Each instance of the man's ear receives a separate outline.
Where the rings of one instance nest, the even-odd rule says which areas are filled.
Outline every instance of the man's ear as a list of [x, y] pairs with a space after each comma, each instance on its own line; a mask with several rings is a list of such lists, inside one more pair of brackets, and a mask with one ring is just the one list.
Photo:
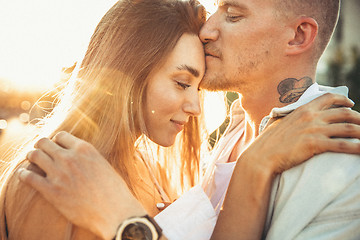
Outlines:
[[306, 51], [314, 45], [315, 39], [318, 33], [318, 25], [314, 18], [308, 17], [301, 17], [295, 22], [294, 27], [294, 34], [292, 38], [288, 42], [286, 51], [287, 55], [294, 55], [305, 52]]

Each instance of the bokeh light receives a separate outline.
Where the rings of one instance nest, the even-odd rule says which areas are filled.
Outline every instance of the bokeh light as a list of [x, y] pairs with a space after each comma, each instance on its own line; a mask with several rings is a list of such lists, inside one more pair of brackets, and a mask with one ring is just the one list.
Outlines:
[[28, 101], [22, 101], [21, 104], [21, 109], [26, 111], [30, 109], [31, 107], [31, 103]]
[[2, 119], [0, 121], [0, 130], [6, 129], [8, 125], [6, 120]]
[[29, 114], [27, 113], [21, 113], [19, 116], [19, 120], [24, 123], [28, 123], [29, 121]]

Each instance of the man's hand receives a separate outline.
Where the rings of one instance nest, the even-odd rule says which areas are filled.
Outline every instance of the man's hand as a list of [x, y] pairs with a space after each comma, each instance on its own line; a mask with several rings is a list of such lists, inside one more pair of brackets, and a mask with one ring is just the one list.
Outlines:
[[351, 141], [345, 138], [355, 138], [360, 139], [360, 113], [349, 109], [354, 103], [344, 96], [336, 94], [326, 94], [297, 109], [287, 116], [276, 121], [267, 128], [248, 148], [243, 154], [249, 156], [251, 150], [253, 152], [252, 156], [262, 157], [264, 166], [271, 164], [273, 173], [280, 173], [288, 169], [301, 163], [317, 154], [328, 152], [335, 152], [355, 154], [360, 154], [360, 143]]
[[66, 132], [59, 132], [52, 140], [45, 138], [39, 140], [35, 145], [36, 150], [28, 152], [27, 159], [41, 168], [46, 174], [46, 176], [42, 176], [28, 169], [21, 169], [20, 179], [31, 186], [39, 192], [67, 218], [73, 223], [91, 231], [97, 235], [105, 239], [110, 239], [115, 236], [116, 230], [119, 224], [128, 217], [145, 215], [146, 212], [138, 201], [134, 198], [123, 179], [120, 176], [92, 145]]

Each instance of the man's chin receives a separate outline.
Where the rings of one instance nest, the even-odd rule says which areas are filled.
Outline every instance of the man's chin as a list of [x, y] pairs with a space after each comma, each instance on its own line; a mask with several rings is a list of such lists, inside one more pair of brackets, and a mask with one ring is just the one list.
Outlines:
[[226, 82], [225, 78], [220, 76], [216, 74], [207, 74], [207, 72], [200, 83], [200, 88], [209, 91], [221, 91], [226, 90], [228, 89], [224, 89], [224, 83], [226, 83]]

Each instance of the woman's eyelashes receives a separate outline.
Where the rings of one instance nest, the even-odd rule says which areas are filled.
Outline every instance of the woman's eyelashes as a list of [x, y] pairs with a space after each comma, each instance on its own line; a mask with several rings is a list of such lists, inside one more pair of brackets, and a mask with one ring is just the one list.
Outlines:
[[176, 81], [177, 85], [181, 88], [185, 90], [186, 89], [190, 87], [191, 87], [191, 85], [183, 83], [184, 82]]

